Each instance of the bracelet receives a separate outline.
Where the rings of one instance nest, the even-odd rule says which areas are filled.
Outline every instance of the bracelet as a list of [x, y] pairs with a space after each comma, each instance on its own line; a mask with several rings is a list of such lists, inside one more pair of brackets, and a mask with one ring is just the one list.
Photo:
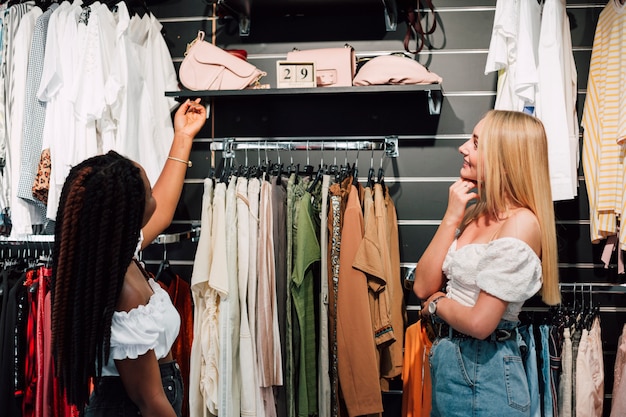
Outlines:
[[180, 162], [187, 165], [190, 169], [192, 166], [192, 161], [188, 161], [181, 159], [170, 156], [169, 156], [166, 158], [175, 161]]

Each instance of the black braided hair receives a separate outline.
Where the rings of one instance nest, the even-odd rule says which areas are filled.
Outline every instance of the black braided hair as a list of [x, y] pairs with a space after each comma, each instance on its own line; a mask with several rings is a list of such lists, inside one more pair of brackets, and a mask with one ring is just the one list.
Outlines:
[[68, 403], [82, 409], [89, 399], [90, 379], [101, 375], [103, 366], [109, 360], [111, 321], [123, 285], [125, 274], [136, 249], [145, 209], [145, 186], [138, 166], [130, 160], [111, 150], [106, 154], [89, 158], [72, 168], [64, 184], [60, 198], [55, 227], [55, 239], [53, 255], [52, 318], [53, 352], [57, 376]]

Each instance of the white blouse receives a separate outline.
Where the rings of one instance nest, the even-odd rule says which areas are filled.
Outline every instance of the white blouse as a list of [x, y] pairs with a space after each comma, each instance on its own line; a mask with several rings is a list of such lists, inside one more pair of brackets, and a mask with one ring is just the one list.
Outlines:
[[514, 238], [507, 237], [494, 240], [487, 243], [474, 243], [466, 245], [456, 250], [457, 240], [452, 243], [445, 258], [442, 269], [448, 279], [447, 286], [447, 297], [453, 299], [466, 306], [473, 306], [481, 290], [509, 303], [503, 316], [503, 320], [517, 321], [519, 313], [525, 301], [537, 293], [542, 286], [542, 272], [541, 261], [534, 251], [524, 241]]
[[128, 358], [134, 359], [150, 350], [154, 350], [157, 360], [167, 356], [179, 332], [180, 326], [180, 317], [168, 294], [154, 279], [150, 278], [148, 282], [154, 292], [146, 305], [141, 305], [127, 312], [123, 311], [117, 311], [113, 313], [111, 328], [110, 349], [110, 357], [108, 363], [103, 367], [102, 376], [119, 376], [114, 360], [120, 360]]

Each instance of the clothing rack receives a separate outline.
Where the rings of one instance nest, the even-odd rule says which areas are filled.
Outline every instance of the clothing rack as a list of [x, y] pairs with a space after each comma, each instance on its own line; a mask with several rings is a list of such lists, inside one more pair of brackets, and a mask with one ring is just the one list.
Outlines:
[[165, 244], [174, 243], [186, 240], [190, 240], [195, 242], [199, 239], [201, 230], [201, 226], [194, 226], [191, 230], [175, 233], [162, 234], [158, 235], [152, 243], [161, 244]]
[[596, 294], [600, 293], [609, 294], [622, 293], [626, 293], [626, 284], [600, 283], [560, 283], [560, 288], [562, 292], [575, 293], [581, 293], [585, 294], [590, 293]]
[[21, 236], [17, 239], [10, 239], [7, 237], [0, 237], [0, 244], [11, 244], [16, 245], [32, 243], [43, 242], [54, 242], [54, 235], [51, 234], [47, 235], [25, 235]]
[[[185, 240], [190, 240], [194, 241], [198, 239], [200, 235], [200, 226], [194, 226], [191, 230], [175, 233], [162, 234], [158, 235], [152, 243], [163, 244], [179, 242]], [[11, 239], [4, 237], [0, 237], [0, 245], [27, 245], [30, 243], [54, 243], [54, 235], [26, 235], [17, 239]]]
[[215, 141], [211, 143], [210, 148], [213, 151], [223, 151], [223, 158], [235, 158], [235, 151], [240, 150], [274, 150], [278, 151], [282, 150], [286, 151], [301, 150], [319, 150], [323, 151], [328, 150], [351, 150], [355, 151], [360, 150], [383, 150], [387, 157], [395, 158], [399, 156], [398, 145], [398, 136], [393, 135], [382, 138], [346, 136], [344, 137], [317, 137], [313, 140], [304, 139], [296, 140], [292, 138], [273, 138], [269, 140], [266, 138], [247, 138], [243, 139], [231, 137], [223, 138], [222, 141]]

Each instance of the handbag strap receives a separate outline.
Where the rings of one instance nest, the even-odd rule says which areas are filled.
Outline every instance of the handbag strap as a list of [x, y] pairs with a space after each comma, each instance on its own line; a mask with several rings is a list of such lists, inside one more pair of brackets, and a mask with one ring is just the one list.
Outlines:
[[[432, 34], [436, 29], [437, 25], [434, 5], [432, 0], [421, 0], [430, 11], [433, 17], [431, 27], [425, 31], [421, 22], [422, 16], [420, 6], [420, 0], [418, 0], [417, 8], [409, 7], [407, 14], [407, 30], [404, 39], [404, 47], [405, 51], [415, 54], [419, 53], [422, 50], [426, 40], [426, 35]], [[414, 34], [416, 41], [416, 48], [413, 52], [410, 48], [410, 41]]]
[[204, 40], [205, 36], [205, 32], [199, 29], [197, 37], [189, 43], [188, 43], [185, 51], [184, 56], [186, 56], [193, 45]]

